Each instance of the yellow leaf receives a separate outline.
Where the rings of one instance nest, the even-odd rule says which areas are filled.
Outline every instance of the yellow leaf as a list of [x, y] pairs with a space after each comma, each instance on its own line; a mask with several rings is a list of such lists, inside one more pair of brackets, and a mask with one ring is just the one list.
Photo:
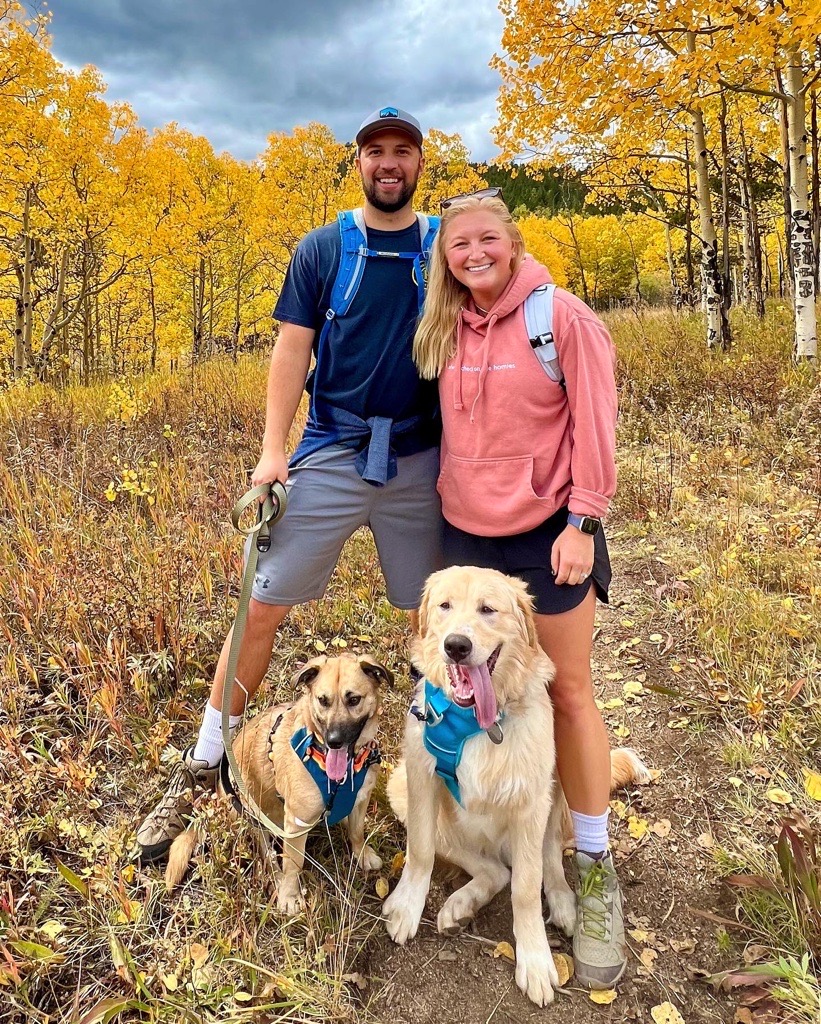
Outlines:
[[177, 975], [173, 974], [167, 974], [162, 976], [162, 981], [167, 990], [171, 992], [177, 991], [178, 983]]
[[625, 819], [627, 809], [625, 803], [622, 801], [617, 799], [610, 802], [610, 806], [619, 819]]
[[606, 990], [591, 990], [589, 993], [590, 1000], [597, 1004], [606, 1005], [611, 1004], [617, 997], [617, 992], [613, 989]]
[[805, 769], [804, 787], [807, 794], [813, 801], [821, 801], [821, 774], [814, 772]]
[[559, 981], [558, 980], [559, 987], [564, 987], [573, 975], [575, 970], [574, 960], [569, 955], [562, 953], [554, 953], [553, 957], [557, 972]]
[[785, 805], [792, 802], [792, 796], [786, 791], [777, 787], [769, 789], [766, 793], [766, 796], [768, 800], [776, 804]]
[[323, 641], [319, 639], [315, 639], [313, 643], [314, 648], [321, 652], [326, 650], [326, 645]]
[[649, 827], [647, 820], [643, 818], [632, 815], [628, 819], [628, 830], [631, 837], [638, 840], [644, 837], [648, 831]]
[[510, 943], [503, 941], [497, 944], [493, 951], [493, 957], [504, 957], [512, 962], [515, 962], [515, 953], [513, 948]]
[[405, 854], [400, 850], [392, 859], [390, 873], [394, 876], [398, 875], [403, 869], [405, 861]]
[[643, 685], [637, 681], [627, 681], [623, 687], [623, 691], [626, 695], [633, 696], [643, 693], [644, 689]]
[[647, 947], [640, 952], [639, 958], [644, 967], [649, 971], [652, 971], [655, 962], [658, 956], [658, 952], [654, 949]]
[[623, 724], [620, 724], [613, 729], [614, 734], [620, 738], [625, 738], [629, 737], [630, 733], [630, 728]]
[[651, 1017], [655, 1024], [685, 1024], [684, 1020], [675, 1006], [671, 1002], [667, 1002], [654, 1006], [651, 1010]]
[[189, 950], [189, 954], [195, 967], [200, 967], [205, 963], [209, 955], [208, 948], [197, 942], [191, 944]]
[[654, 643], [660, 643], [663, 639], [662, 634], [658, 633], [654, 633], [649, 636], [649, 640]]
[[389, 885], [386, 879], [380, 876], [376, 881], [375, 886], [376, 892], [380, 899], [385, 899], [389, 892]]

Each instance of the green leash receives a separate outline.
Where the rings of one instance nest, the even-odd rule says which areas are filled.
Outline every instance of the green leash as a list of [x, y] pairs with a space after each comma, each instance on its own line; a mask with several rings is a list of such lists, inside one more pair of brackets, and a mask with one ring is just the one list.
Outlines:
[[[288, 833], [268, 817], [257, 804], [246, 786], [233, 751], [229, 720], [238, 656], [246, 624], [249, 603], [260, 551], [268, 551], [271, 541], [271, 528], [284, 516], [287, 505], [287, 494], [285, 488], [279, 481], [257, 485], [243, 495], [232, 509], [231, 520], [236, 531], [246, 537], [255, 537], [249, 548], [233, 630], [224, 684], [221, 714], [221, 729], [224, 748], [237, 790], [251, 815], [275, 835], [284, 840], [300, 837], [312, 829], [316, 822], [297, 832]], [[260, 508], [256, 524], [246, 530], [239, 523], [244, 512], [255, 504]]]

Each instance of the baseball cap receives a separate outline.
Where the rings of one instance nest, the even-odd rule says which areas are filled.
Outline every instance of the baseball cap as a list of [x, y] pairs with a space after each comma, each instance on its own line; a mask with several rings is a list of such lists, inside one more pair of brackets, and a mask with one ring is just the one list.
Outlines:
[[384, 106], [371, 114], [364, 120], [357, 133], [356, 138], [357, 146], [361, 146], [369, 136], [379, 131], [393, 129], [404, 132], [411, 136], [421, 149], [423, 138], [420, 124], [417, 119], [406, 111], [394, 106]]

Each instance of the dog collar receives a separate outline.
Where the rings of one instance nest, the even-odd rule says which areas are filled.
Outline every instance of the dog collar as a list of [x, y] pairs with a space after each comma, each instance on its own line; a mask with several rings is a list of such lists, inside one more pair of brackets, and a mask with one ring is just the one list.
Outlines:
[[[462, 757], [465, 741], [483, 731], [477, 720], [474, 706], [462, 707], [447, 697], [443, 690], [425, 679], [424, 708], [420, 711], [416, 705], [411, 706], [410, 713], [423, 723], [423, 740], [426, 750], [436, 759], [435, 772], [444, 782], [454, 799], [462, 805], [457, 770]], [[498, 739], [491, 735], [494, 742], [501, 742], [501, 730], [497, 721], [491, 729], [498, 730]]]

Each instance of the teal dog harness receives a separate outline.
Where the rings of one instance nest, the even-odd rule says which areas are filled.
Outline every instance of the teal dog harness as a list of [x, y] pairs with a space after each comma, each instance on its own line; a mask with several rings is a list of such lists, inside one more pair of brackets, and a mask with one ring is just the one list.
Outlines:
[[351, 812], [368, 771], [371, 766], [381, 761], [380, 751], [374, 742], [364, 745], [349, 762], [348, 770], [344, 778], [335, 782], [328, 778], [325, 765], [326, 747], [318, 738], [303, 727], [291, 737], [290, 744], [303, 763], [319, 790], [326, 807], [325, 818], [330, 826], [346, 818]]
[[461, 805], [461, 798], [457, 772], [465, 742], [472, 737], [484, 731], [477, 721], [474, 706], [462, 707], [450, 700], [440, 688], [425, 679], [424, 710], [420, 711], [415, 705], [410, 712], [423, 723], [423, 739], [425, 748], [436, 760], [435, 772], [444, 782], [454, 799]]

